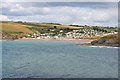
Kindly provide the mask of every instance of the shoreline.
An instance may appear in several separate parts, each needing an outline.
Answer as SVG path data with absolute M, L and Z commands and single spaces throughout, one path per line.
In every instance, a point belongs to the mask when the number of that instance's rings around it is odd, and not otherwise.
M 102 44 L 99 44 L 93 45 L 89 43 L 86 43 L 82 44 L 77 44 L 81 46 L 85 46 L 96 47 L 109 47 L 116 48 L 120 48 L 118 46 L 114 46 Z
M 16 40 L 25 41 L 68 41 L 81 42 L 90 42 L 94 40 L 86 39 L 42 39 L 30 38 L 21 38 L 23 39 L 18 39 Z
M 93 47 L 101 47 L 99 48 L 104 47 L 116 48 L 120 48 L 116 46 L 113 46 L 101 44 L 92 45 L 91 42 L 91 41 L 95 41 L 94 40 L 86 39 L 43 39 L 29 38 L 25 38 L 21 39 L 11 40 L 10 41 L 61 41 L 65 42 L 63 41 L 76 42 L 85 42 L 82 44 L 75 44 L 79 46 Z M 10 40 L 6 40 L 8 41 Z

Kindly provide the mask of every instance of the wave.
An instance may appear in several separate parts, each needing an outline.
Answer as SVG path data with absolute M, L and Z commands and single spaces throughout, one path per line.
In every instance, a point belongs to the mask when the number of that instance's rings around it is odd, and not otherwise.
M 107 46 L 88 46 L 91 47 L 103 48 L 112 48 L 119 49 L 119 47 L 115 47 Z

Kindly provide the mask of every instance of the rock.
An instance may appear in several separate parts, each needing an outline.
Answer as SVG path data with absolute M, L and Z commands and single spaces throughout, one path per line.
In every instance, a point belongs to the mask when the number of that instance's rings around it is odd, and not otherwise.
M 101 40 L 103 39 L 99 40 L 98 39 L 98 44 L 103 44 L 107 41 L 105 40 Z
M 94 45 L 98 43 L 98 41 L 96 40 L 94 41 L 93 42 L 92 40 L 91 45 Z
M 120 45 L 118 44 L 112 44 L 113 47 L 120 47 Z
M 99 40 L 96 40 L 91 42 L 91 45 L 100 44 L 105 44 L 106 40 L 101 40 L 103 39 Z
M 109 41 L 105 41 L 104 45 L 105 44 L 113 44 Z

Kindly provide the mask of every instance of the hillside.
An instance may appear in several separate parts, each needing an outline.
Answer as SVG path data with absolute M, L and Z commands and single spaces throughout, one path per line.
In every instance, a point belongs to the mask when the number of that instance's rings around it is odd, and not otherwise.
M 98 39 L 91 42 L 91 43 L 82 44 L 80 45 L 91 46 L 109 46 L 116 47 L 120 47 L 120 33 L 116 34 L 115 34 L 104 36 Z
M 94 26 L 90 26 L 84 25 L 86 26 L 76 25 L 67 25 L 55 23 L 44 23 L 28 22 L 23 22 L 20 21 L 16 22 L 0 22 L 0 24 L 3 24 L 0 27 L 3 36 L 1 37 L 4 39 L 17 39 L 25 37 L 26 38 L 34 38 L 39 37 L 46 38 L 44 37 L 48 36 L 52 38 L 54 38 L 56 36 L 60 38 L 60 37 L 63 38 L 80 39 L 92 39 L 92 40 L 97 38 L 97 39 L 101 37 L 104 34 L 112 33 L 117 32 L 118 28 L 110 27 L 106 27 Z M 108 35 L 107 38 L 105 37 L 103 37 L 102 40 L 105 38 L 105 39 L 108 39 Z M 112 37 L 109 37 L 111 43 L 112 40 L 110 38 Z M 43 35 L 45 36 L 42 36 Z
M 2 34 L 4 39 L 15 39 L 26 36 L 26 34 L 42 33 L 50 32 L 47 30 L 49 29 L 54 29 L 55 28 L 59 30 L 62 29 L 68 29 L 66 28 L 73 29 L 78 29 L 81 27 L 67 26 L 69 25 L 55 24 L 45 23 L 41 23 L 27 22 L 0 22 L 1 25 L 0 28 L 2 28 Z
M 27 28 L 27 26 L 23 25 L 13 22 L 3 22 L 2 25 L 2 32 L 11 33 L 34 33 L 32 31 Z
M 0 22 L 1 26 L 0 27 L 2 30 L 1 29 L 2 33 L 2 38 L 5 39 L 17 39 L 23 36 L 23 35 L 29 33 L 27 34 L 31 34 L 34 32 L 32 31 L 31 30 L 26 27 L 28 26 L 23 25 L 13 22 Z
M 26 25 L 30 27 L 44 28 L 55 28 L 53 27 L 62 28 L 64 29 L 65 28 L 76 29 L 83 28 L 81 27 L 72 26 L 60 24 L 48 23 L 42 23 L 28 22 L 16 22 L 23 25 Z

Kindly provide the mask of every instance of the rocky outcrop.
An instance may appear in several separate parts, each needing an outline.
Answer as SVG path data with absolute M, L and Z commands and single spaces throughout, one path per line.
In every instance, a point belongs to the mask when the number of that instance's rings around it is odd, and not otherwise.
M 107 46 L 120 47 L 120 42 L 118 34 L 114 35 L 105 36 L 97 40 L 91 42 L 91 45 L 98 45 Z
M 19 39 L 19 37 L 17 36 L 8 34 L 3 32 L 2 35 L 2 40 L 12 40 Z
M 116 34 L 115 34 L 102 37 L 99 39 L 92 41 L 91 42 L 91 43 L 80 44 L 80 45 L 85 46 L 109 46 L 116 47 L 120 47 L 120 33 Z

